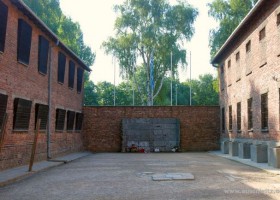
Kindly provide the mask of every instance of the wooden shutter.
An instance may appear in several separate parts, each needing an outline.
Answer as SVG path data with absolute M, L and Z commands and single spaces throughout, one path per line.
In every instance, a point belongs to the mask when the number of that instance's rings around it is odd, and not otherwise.
M 83 69 L 79 68 L 77 70 L 77 92 L 79 93 L 82 91 L 82 87 L 83 83 L 82 85 L 83 81 L 83 71 L 84 73 Z
M 61 109 L 57 109 L 56 112 L 56 130 L 58 130 L 60 131 L 64 130 L 64 126 L 65 118 L 66 111 Z
M 31 110 L 32 102 L 27 100 L 16 98 L 14 101 L 14 114 L 13 129 L 16 130 L 28 130 L 29 127 L 30 115 Z
M 73 88 L 74 86 L 75 69 L 75 63 L 72 61 L 70 61 L 69 64 L 69 70 L 68 83 L 68 87 Z
M 3 52 L 4 52 L 5 44 L 6 35 L 7 23 L 8 12 L 8 8 L 1 0 L 0 2 L 0 51 Z
M 58 82 L 63 83 L 64 83 L 65 67 L 66 61 L 66 57 L 63 53 L 59 52 L 58 61 Z
M 67 130 L 73 130 L 74 126 L 75 116 L 75 112 L 71 111 L 67 111 Z
M 37 127 L 36 128 L 37 122 L 38 121 L 36 120 L 41 119 L 40 130 L 45 130 L 47 129 L 48 117 L 48 113 L 49 109 L 48 105 L 36 104 L 35 107 L 35 130 Z
M 81 130 L 82 128 L 83 118 L 83 114 L 81 113 L 76 113 L 76 121 L 75 130 Z
M 28 65 L 29 64 L 30 54 L 31 45 L 32 31 L 32 27 L 22 19 L 19 19 L 18 22 L 18 45 L 17 50 L 18 55 L 17 59 L 21 62 Z
M 49 41 L 42 36 L 40 34 L 39 38 L 39 42 L 38 57 L 38 71 L 44 74 L 47 74 L 48 57 L 49 45 Z
M 2 129 L 4 117 L 6 113 L 7 104 L 8 96 L 6 95 L 0 94 L 0 130 Z

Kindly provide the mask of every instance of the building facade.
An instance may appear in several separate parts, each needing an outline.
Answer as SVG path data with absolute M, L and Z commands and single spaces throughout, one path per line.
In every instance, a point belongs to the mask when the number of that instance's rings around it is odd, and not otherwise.
M 280 6 L 280 0 L 260 0 L 239 25 L 221 48 L 212 61 L 213 65 L 219 68 L 220 91 L 221 135 L 222 141 L 227 140 L 246 141 L 255 144 L 265 144 L 269 147 L 280 146 L 280 108 L 279 104 L 280 98 Z
M 38 120 L 40 119 L 39 130 L 39 136 L 36 156 L 36 160 L 43 160 L 71 152 L 83 149 L 81 130 L 83 117 L 82 111 L 83 89 L 83 77 L 84 71 L 91 71 L 70 49 L 60 42 L 56 35 L 20 0 L 0 0 L 0 113 L 0 127 L 1 131 L 0 150 L 0 170 L 29 163 L 33 141 Z

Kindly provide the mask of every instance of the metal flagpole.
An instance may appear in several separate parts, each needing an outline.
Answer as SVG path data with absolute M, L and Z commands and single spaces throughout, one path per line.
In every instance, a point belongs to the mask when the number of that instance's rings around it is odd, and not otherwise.
M 133 59 L 132 63 L 133 67 L 133 80 L 132 84 L 133 94 L 133 107 L 135 104 L 135 88 L 134 90 L 135 82 L 134 76 L 135 70 L 135 63 Z
M 170 83 L 171 95 L 170 93 L 171 97 L 170 95 L 171 103 L 171 107 L 172 105 L 172 99 L 173 101 L 172 96 L 172 91 L 173 93 L 172 88 L 172 82 L 173 76 L 172 63 L 172 50 L 171 52 L 171 85 Z
M 116 64 L 115 57 L 113 58 L 114 68 L 114 107 L 116 104 L 116 85 L 115 80 L 116 82 L 115 78 L 116 68 Z
M 192 79 L 191 74 L 191 50 L 190 52 L 190 105 L 192 105 L 192 88 L 191 83 Z

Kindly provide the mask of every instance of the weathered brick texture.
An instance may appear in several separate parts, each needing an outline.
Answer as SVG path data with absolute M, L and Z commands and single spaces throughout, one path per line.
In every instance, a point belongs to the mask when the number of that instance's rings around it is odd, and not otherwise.
M 180 146 L 182 151 L 205 151 L 219 149 L 219 107 L 216 106 L 210 107 L 203 106 L 199 107 L 180 106 L 166 107 L 157 106 L 153 107 L 83 107 L 84 116 L 83 133 L 85 148 L 88 150 L 95 152 L 121 152 L 121 123 L 123 118 L 177 118 L 180 122 Z

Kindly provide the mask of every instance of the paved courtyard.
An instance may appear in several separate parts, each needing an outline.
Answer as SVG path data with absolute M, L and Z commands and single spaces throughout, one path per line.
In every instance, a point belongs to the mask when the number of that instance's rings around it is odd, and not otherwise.
M 266 199 L 280 199 L 280 177 L 240 163 L 206 153 L 167 153 L 141 154 L 104 153 L 100 154 L 93 154 L 63 165 L 62 165 L 37 173 L 30 177 L 4 187 L 0 187 L 0 200 L 7 200 L 58 199 L 77 199 L 104 200 L 115 199 L 120 200 L 153 199 L 157 200 L 182 199 L 243 199 Z M 151 177 L 167 173 L 190 173 L 194 176 L 194 180 L 178 180 L 154 181 Z

